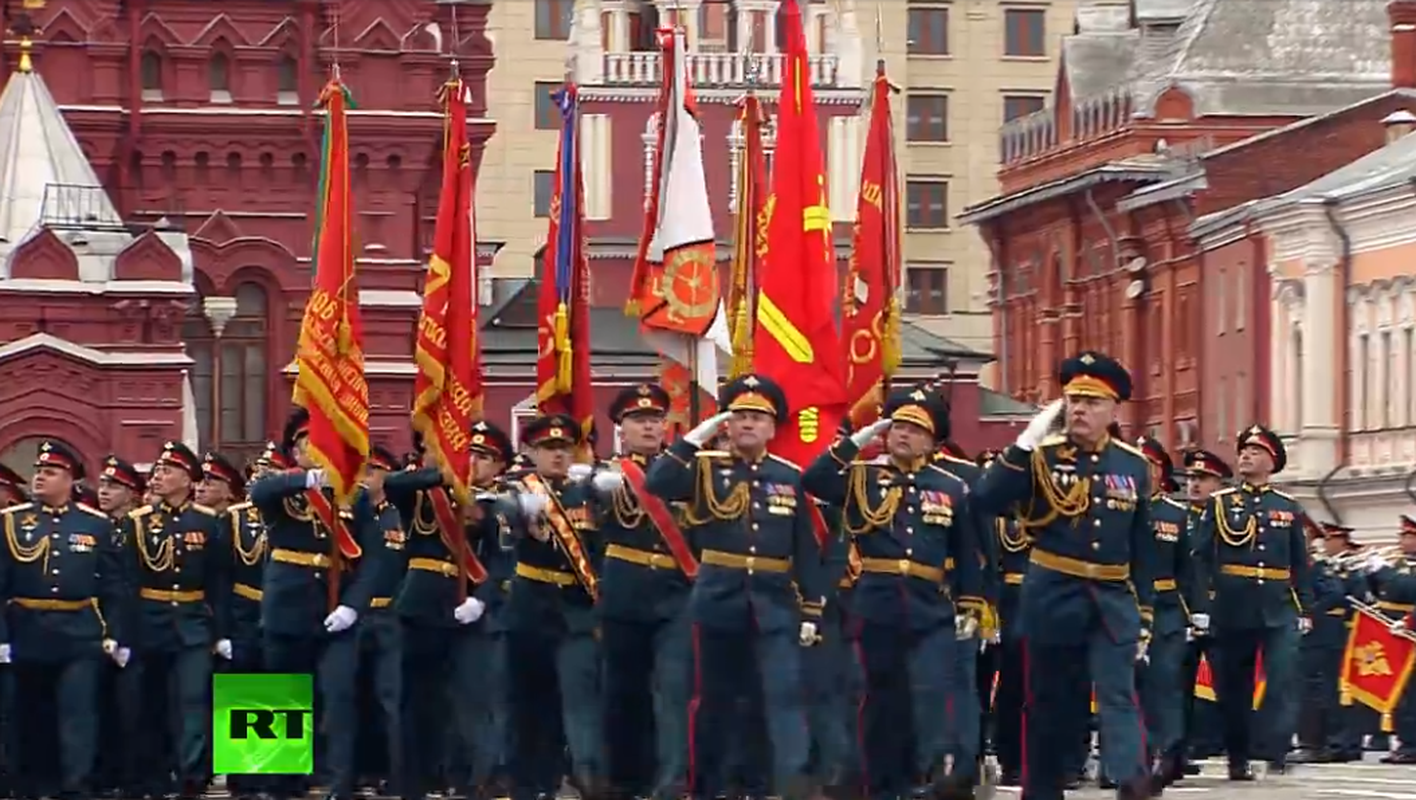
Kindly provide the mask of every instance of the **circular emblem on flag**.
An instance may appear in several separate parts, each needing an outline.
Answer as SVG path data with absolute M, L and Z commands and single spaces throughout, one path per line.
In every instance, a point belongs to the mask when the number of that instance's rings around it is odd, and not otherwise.
M 665 266 L 663 277 L 663 293 L 672 317 L 685 321 L 696 321 L 711 317 L 717 306 L 719 277 L 710 251 L 695 246 L 684 248 L 672 254 Z

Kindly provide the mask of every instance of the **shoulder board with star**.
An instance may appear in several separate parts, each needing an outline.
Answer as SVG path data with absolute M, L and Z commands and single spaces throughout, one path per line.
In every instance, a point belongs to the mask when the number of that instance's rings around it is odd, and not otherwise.
M 105 512 L 83 503 L 75 503 L 76 507 L 82 511 L 102 518 L 108 521 L 109 517 Z
M 1050 447 L 1065 444 L 1068 440 L 1066 435 L 1061 433 L 1055 433 L 1047 436 L 1039 443 L 1038 447 Z
M 1144 460 L 1147 458 L 1143 451 L 1131 444 L 1113 438 L 1111 441 L 1116 447 L 1136 457 Z
M 730 452 L 723 450 L 698 450 L 695 454 L 695 458 L 712 459 L 726 458 L 730 456 Z
M 252 506 L 251 502 L 247 501 L 233 504 L 227 508 L 226 513 L 227 516 L 237 515 L 241 512 Z
M 1179 501 L 1167 495 L 1161 495 L 1160 500 L 1165 503 L 1179 509 L 1188 511 L 1189 507 L 1188 504 Z
M 0 510 L 0 514 L 11 514 L 31 509 L 35 505 L 31 502 L 24 502 L 19 504 L 13 505 Z
M 190 507 L 195 510 L 208 516 L 214 517 L 218 514 L 215 509 L 201 504 L 192 503 Z
M 131 519 L 139 519 L 153 512 L 155 508 L 151 505 L 145 505 L 129 512 L 127 516 Z
M 774 454 L 768 453 L 767 456 L 773 460 L 789 467 L 798 472 L 803 472 L 800 466 L 791 461 Z
M 1219 489 L 1212 493 L 1211 497 L 1219 497 L 1219 496 L 1232 494 L 1238 491 L 1237 487 L 1232 486 Z
M 967 494 L 968 488 L 968 482 L 961 477 L 938 464 L 928 464 L 925 468 L 949 477 L 959 483 Z

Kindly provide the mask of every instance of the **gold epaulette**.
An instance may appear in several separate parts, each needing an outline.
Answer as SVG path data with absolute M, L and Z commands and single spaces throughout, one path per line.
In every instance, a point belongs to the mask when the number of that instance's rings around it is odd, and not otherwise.
M 1268 491 L 1283 498 L 1295 503 L 1299 503 L 1298 499 L 1287 493 L 1270 487 Z
M 974 462 L 959 458 L 949 454 L 940 452 L 935 455 L 934 461 L 945 461 L 950 463 L 961 464 L 976 468 L 978 466 Z
M 849 465 L 853 467 L 860 466 L 887 466 L 890 460 L 888 456 L 882 455 L 873 458 L 864 460 L 858 459 L 852 461 Z
M 968 482 L 956 474 L 945 469 L 937 464 L 927 464 L 926 469 L 932 470 L 943 475 L 950 477 L 959 483 L 967 492 L 968 486 Z
M 1114 438 L 1110 441 L 1117 447 L 1141 459 L 1146 460 L 1147 456 L 1140 449 L 1129 443 Z
M 1216 498 L 1225 495 L 1234 493 L 1238 491 L 1237 487 L 1230 486 L 1232 487 L 1225 487 L 1217 490 L 1211 494 L 1211 498 Z
M 130 519 L 136 520 L 152 512 L 154 509 L 152 505 L 146 505 L 129 512 L 127 515 Z
M 32 508 L 34 504 L 31 502 L 24 502 L 19 504 L 13 505 L 0 510 L 0 514 L 10 514 L 26 510 Z
M 228 515 L 232 515 L 251 507 L 252 503 L 248 501 L 245 501 L 231 505 L 227 508 L 226 513 Z
M 730 456 L 729 451 L 719 450 L 699 450 L 694 453 L 696 458 L 725 458 Z
M 83 503 L 75 503 L 77 508 L 85 512 L 105 519 L 105 520 L 109 519 L 109 515 L 99 509 Z
M 1159 498 L 1164 502 L 1167 503 L 1177 508 L 1188 511 L 1189 509 L 1188 504 L 1182 503 L 1167 495 L 1163 495 Z
M 217 513 L 215 509 L 208 506 L 195 503 L 191 503 L 191 508 L 195 509 L 209 516 L 216 517 Z
M 792 468 L 799 473 L 802 472 L 802 468 L 798 465 L 791 461 L 771 453 L 766 453 L 767 457 Z
M 1038 444 L 1038 448 L 1061 445 L 1068 442 L 1068 438 L 1065 434 L 1059 433 L 1055 433 L 1047 436 Z

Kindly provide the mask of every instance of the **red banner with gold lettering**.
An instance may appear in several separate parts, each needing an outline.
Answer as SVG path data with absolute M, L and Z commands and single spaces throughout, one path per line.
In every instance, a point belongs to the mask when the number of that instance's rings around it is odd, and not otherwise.
M 886 77 L 883 60 L 878 66 L 874 84 L 869 131 L 864 156 L 853 237 L 853 252 L 842 290 L 843 334 L 849 359 L 847 367 L 847 395 L 853 405 L 851 411 L 852 425 L 858 428 L 873 422 L 878 416 L 883 384 L 895 371 L 900 362 L 900 239 L 899 192 L 890 99 L 894 88 Z
M 1406 688 L 1416 661 L 1416 638 L 1409 633 L 1391 630 L 1391 622 L 1373 609 L 1359 605 L 1354 609 L 1349 635 L 1344 654 L 1339 686 L 1342 703 L 1349 706 L 1354 700 L 1381 714 L 1382 731 L 1390 732 L 1393 727 L 1392 715 Z
M 466 128 L 468 87 L 457 77 L 442 87 L 446 116 L 441 190 L 432 253 L 425 278 L 423 308 L 418 327 L 415 356 L 418 371 L 415 378 L 412 426 L 423 435 L 425 446 L 442 471 L 459 503 L 468 504 L 473 480 L 469 436 L 472 423 L 482 415 L 483 388 L 477 334 L 477 321 L 474 206 L 474 186 Z
M 778 427 L 771 446 L 774 453 L 804 467 L 825 449 L 847 410 L 844 354 L 836 322 L 839 279 L 834 250 L 832 218 L 828 207 L 821 144 L 800 9 L 797 0 L 786 0 L 782 22 L 786 40 L 772 179 L 772 196 L 768 199 L 767 250 L 759 279 L 753 371 L 771 377 L 785 391 L 790 413 L 787 423 Z
M 337 78 L 326 85 L 319 98 L 326 111 L 322 165 L 317 210 L 314 264 L 314 285 L 301 323 L 296 356 L 297 373 L 292 401 L 310 411 L 309 455 L 325 472 L 338 504 L 350 503 L 369 454 L 369 397 L 364 372 L 363 335 L 355 271 L 346 108 L 352 103 L 347 89 Z

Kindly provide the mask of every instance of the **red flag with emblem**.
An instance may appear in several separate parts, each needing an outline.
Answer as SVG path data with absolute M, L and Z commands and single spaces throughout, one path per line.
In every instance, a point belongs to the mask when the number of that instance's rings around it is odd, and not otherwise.
M 1382 731 L 1390 732 L 1394 726 L 1392 716 L 1406 689 L 1416 660 L 1416 637 L 1409 632 L 1392 630 L 1390 621 L 1369 606 L 1355 606 L 1343 659 L 1339 686 L 1342 703 L 1349 706 L 1354 700 L 1381 714 Z

